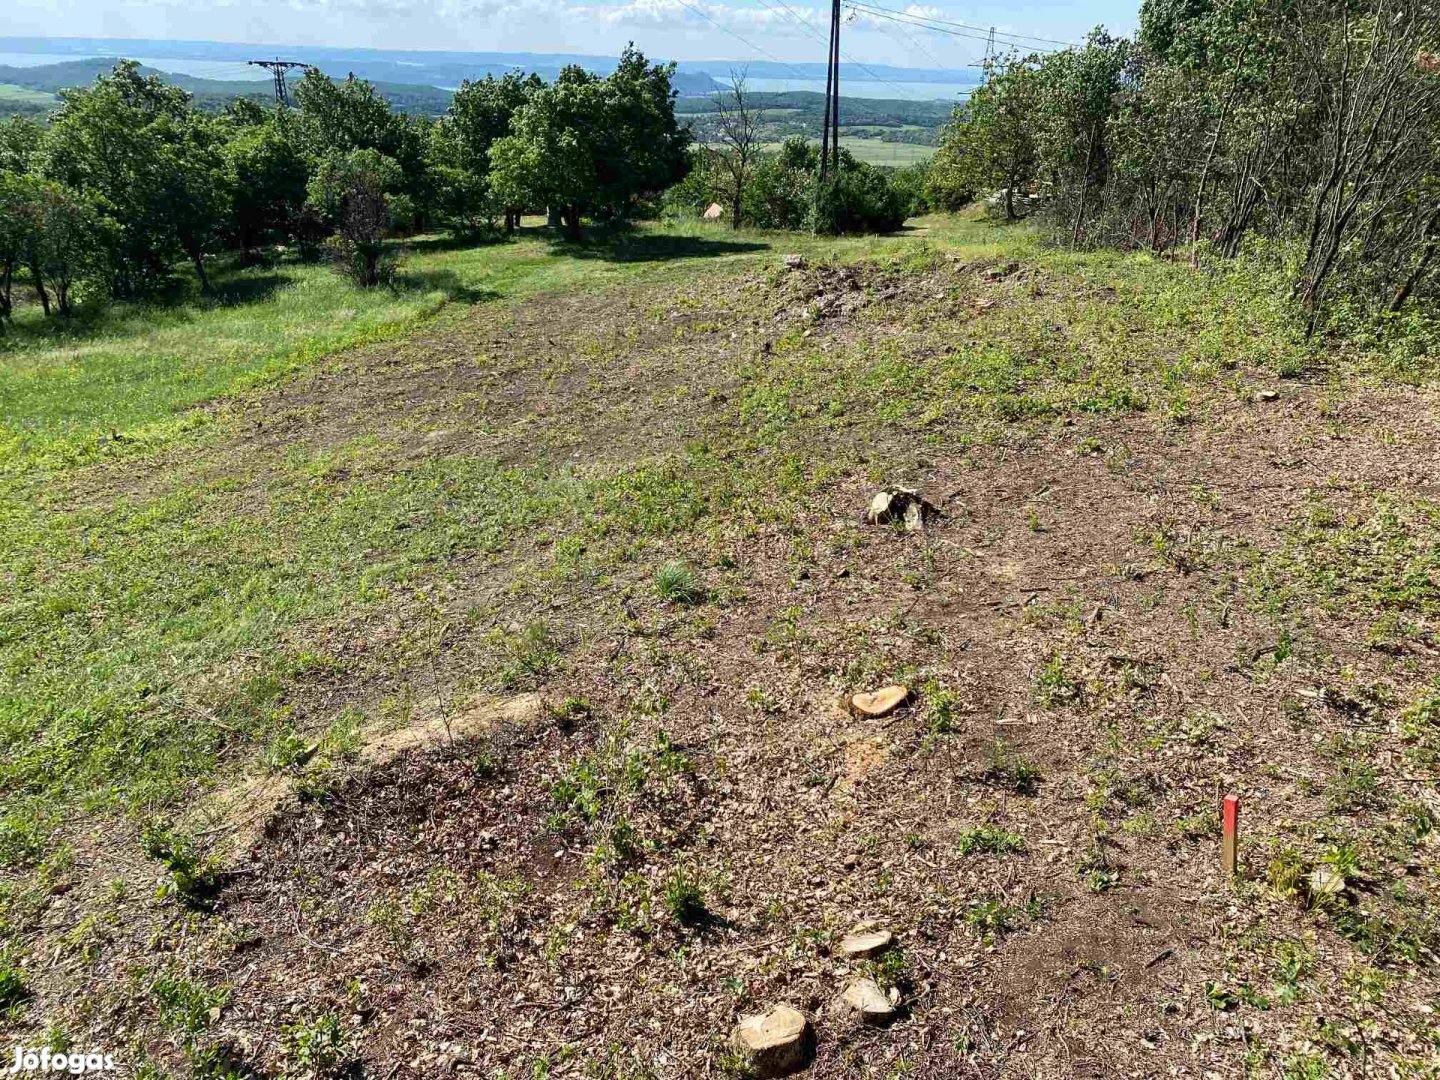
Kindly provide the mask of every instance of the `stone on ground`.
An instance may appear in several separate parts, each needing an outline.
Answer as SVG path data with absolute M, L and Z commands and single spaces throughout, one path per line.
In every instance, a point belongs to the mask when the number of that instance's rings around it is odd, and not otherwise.
M 785 1076 L 805 1067 L 813 1049 L 810 1027 L 807 1018 L 792 1006 L 782 1003 L 774 1005 L 767 1013 L 742 1016 L 731 1036 L 731 1046 L 745 1057 L 748 1066 L 756 1076 L 763 1078 Z
M 872 692 L 855 694 L 850 700 L 851 710 L 857 715 L 864 718 L 877 719 L 889 715 L 909 700 L 910 694 L 908 687 L 901 685 L 891 685 Z
M 723 207 L 717 203 L 712 203 L 703 213 L 703 220 L 718 220 L 722 218 L 725 212 Z
M 784 258 L 784 264 L 788 270 L 802 270 L 807 266 L 806 261 L 802 255 L 796 254 L 787 254 Z
M 880 491 L 874 495 L 866 513 L 866 521 L 873 525 L 883 525 L 903 522 L 906 531 L 913 532 L 922 530 L 930 519 L 940 516 L 938 509 L 926 500 L 917 492 L 904 488 L 898 488 L 893 491 Z

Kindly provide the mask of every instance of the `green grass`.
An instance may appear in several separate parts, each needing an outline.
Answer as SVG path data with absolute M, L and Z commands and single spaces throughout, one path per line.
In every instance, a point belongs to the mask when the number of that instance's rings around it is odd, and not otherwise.
M 411 668 L 440 630 L 426 621 L 460 571 L 510 561 L 552 581 L 602 581 L 632 565 L 660 566 L 684 549 L 674 546 L 726 517 L 794 514 L 833 477 L 864 467 L 851 433 L 966 442 L 1072 411 L 1125 411 L 1165 403 L 1188 386 L 1221 386 L 1237 363 L 1264 363 L 1295 348 L 1286 330 L 1234 301 L 1223 282 L 1199 283 L 1190 269 L 1131 257 L 1042 255 L 1029 235 L 956 219 L 928 219 L 900 237 L 833 240 L 694 224 L 655 226 L 569 248 L 532 229 L 510 242 L 474 247 L 415 242 L 399 291 L 359 292 L 324 268 L 291 265 L 216 275 L 231 303 L 193 298 L 168 308 L 119 308 L 65 331 L 42 328 L 30 312 L 0 352 L 0 747 L 0 857 L 23 864 L 41 859 L 55 827 L 77 812 L 183 802 L 218 773 L 255 763 L 260 749 L 294 734 L 286 697 L 307 679 L 357 676 L 330 648 L 330 634 L 385 613 L 406 627 L 393 662 Z M 297 448 L 278 458 L 224 452 L 229 413 L 192 407 L 234 393 L 266 395 L 274 383 L 320 363 L 344 368 L 346 346 L 409 336 L 425 319 L 463 319 L 467 304 L 657 282 L 665 303 L 705 304 L 703 276 L 758 266 L 778 281 L 780 252 L 820 259 L 885 259 L 892 273 L 944 273 L 946 247 L 962 262 L 1028 254 L 1055 282 L 1037 298 L 1018 292 L 983 323 L 952 320 L 946 296 L 867 315 L 895 332 L 880 342 L 830 349 L 795 332 L 779 337 L 766 361 L 714 373 L 736 381 L 712 444 L 639 456 L 618 466 L 505 464 L 479 454 L 437 455 L 397 466 L 393 444 L 376 435 L 326 449 Z M 500 692 L 537 685 L 562 662 L 563 644 L 539 624 L 483 641 L 488 657 L 473 677 Z M 1018 758 L 998 758 L 991 772 L 1019 792 L 1034 788 L 1034 769 Z M 527 569 L 522 542 L 540 530 L 560 543 Z M 651 588 L 679 602 L 692 592 L 666 571 Z M 1098 288 L 1116 288 L 1115 304 L 1095 304 Z M 569 423 L 563 410 L 547 422 L 557 432 Z M 1063 339 L 1048 331 L 1056 319 L 1071 327 Z M 960 275 L 954 289 L 973 289 L 974 274 Z M 744 306 L 723 316 L 749 322 Z
M 32 90 L 12 84 L 0 83 L 0 110 L 19 105 L 53 105 L 56 100 L 55 95 L 41 91 Z
M 895 142 L 887 142 L 881 139 L 856 136 L 841 136 L 841 145 L 857 159 L 870 164 L 901 167 L 930 160 L 936 152 L 936 147 L 922 144 Z
M 157 447 L 210 420 L 206 414 L 185 411 L 197 404 L 297 370 L 346 347 L 397 336 L 440 308 L 447 298 L 441 290 L 423 289 L 362 295 L 340 277 L 318 266 L 287 265 L 276 270 L 236 271 L 216 276 L 221 295 L 260 291 L 263 298 L 247 302 L 198 298 L 174 305 L 120 306 L 79 318 L 73 326 L 57 326 L 32 308 L 21 313 L 10 341 L 0 343 L 0 470 L 15 473 L 43 464 L 70 464 Z
M 651 228 L 613 241 L 597 234 L 578 249 L 553 243 L 549 234 L 533 226 L 513 241 L 469 247 L 422 239 L 409 245 L 399 289 L 362 291 L 325 267 L 287 262 L 271 268 L 225 269 L 215 275 L 217 299 L 198 296 L 169 305 L 117 305 L 82 316 L 69 326 L 45 319 L 33 306 L 20 311 L 14 334 L 0 340 L 0 474 L 117 457 L 157 448 L 212 420 L 192 406 L 293 374 L 352 346 L 402 337 L 453 300 L 500 300 L 554 290 L 601 288 L 620 281 L 681 274 L 700 266 L 788 251 L 835 251 L 855 257 L 894 243 L 881 238 L 825 240 L 791 234 L 747 233 L 737 240 L 725 229 L 692 223 Z

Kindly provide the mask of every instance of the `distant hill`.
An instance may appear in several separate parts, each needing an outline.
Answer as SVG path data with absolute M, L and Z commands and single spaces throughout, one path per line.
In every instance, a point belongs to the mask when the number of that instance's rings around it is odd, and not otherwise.
M 404 86 L 421 85 L 452 89 L 465 80 L 517 70 L 536 73 L 551 80 L 567 65 L 575 64 L 603 75 L 611 72 L 619 59 L 615 56 L 560 53 L 399 50 L 145 39 L 0 37 L 0 52 L 81 58 L 122 55 L 154 61 L 166 59 L 233 64 L 264 57 L 291 59 L 314 65 L 335 78 L 352 72 L 361 78 Z M 729 81 L 730 73 L 742 71 L 751 79 L 824 82 L 826 71 L 824 63 L 749 61 L 719 58 L 711 60 L 679 60 L 675 88 L 683 95 L 704 94 Z M 841 64 L 842 85 L 852 88 L 871 84 L 880 97 L 880 86 L 889 83 L 965 85 L 979 82 L 975 70 L 897 67 L 891 64 Z
M 951 117 L 952 105 L 944 101 L 848 98 L 842 103 L 843 136 L 861 140 L 873 159 L 885 162 L 897 160 L 898 151 L 882 149 L 881 144 L 936 145 L 942 125 Z M 0 117 L 16 113 L 41 118 L 59 105 L 58 93 L 66 88 L 89 85 L 120 61 L 114 56 L 78 59 L 32 67 L 0 66 Z M 774 143 L 794 134 L 817 139 L 823 122 L 825 95 L 809 91 L 751 92 L 751 103 L 761 112 L 763 140 Z M 141 74 L 153 75 L 192 94 L 199 108 L 218 112 L 239 96 L 264 104 L 273 100 L 270 80 L 221 80 L 167 72 L 141 65 Z M 453 96 L 449 90 L 427 85 L 373 80 L 378 92 L 398 111 L 434 117 L 445 113 Z M 714 141 L 715 84 L 709 82 L 705 89 L 683 91 L 677 101 L 677 115 L 692 126 L 700 143 Z
M 34 67 L 0 66 L 0 83 L 35 92 L 54 94 L 63 89 L 91 84 L 99 75 L 109 72 L 120 59 L 113 57 L 97 57 Z M 219 110 L 238 96 L 262 102 L 274 100 L 270 81 L 232 81 L 208 79 L 160 71 L 141 65 L 141 74 L 159 76 L 164 82 L 181 88 L 194 95 L 200 108 Z M 451 96 L 449 91 L 425 85 L 376 82 L 376 89 L 398 110 L 433 116 L 442 115 L 448 107 Z M 0 95 L 0 111 L 9 103 Z

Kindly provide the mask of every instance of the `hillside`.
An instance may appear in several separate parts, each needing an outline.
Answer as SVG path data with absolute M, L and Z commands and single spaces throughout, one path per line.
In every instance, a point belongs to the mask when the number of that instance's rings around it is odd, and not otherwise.
M 513 240 L 475 248 L 417 239 L 394 289 L 360 293 L 321 267 L 215 268 L 218 298 L 127 310 L 53 331 L 30 311 L 0 345 L 0 917 L 10 941 L 0 963 L 7 1024 L 20 1045 L 104 1046 L 142 1075 L 663 1078 L 754 1076 L 765 1064 L 732 1041 L 745 1018 L 793 1008 L 796 1064 L 815 1077 L 1423 1077 L 1434 1068 L 1440 988 L 1440 703 L 1434 679 L 1440 597 L 1440 424 L 1433 364 L 1336 339 L 1310 342 L 1255 278 L 1142 255 L 1053 251 L 1022 227 L 926 217 L 895 237 L 841 240 L 662 225 L 562 245 L 532 221 Z M 1219 805 L 1240 796 L 1239 875 L 1222 872 Z M 869 518 L 877 493 L 921 499 L 907 521 Z
M 941 127 L 949 120 L 953 106 L 945 101 L 846 98 L 843 111 L 848 120 L 843 132 L 860 158 L 886 162 L 896 153 L 888 144 L 910 144 L 921 148 L 936 145 Z M 32 67 L 0 66 L 0 114 L 12 111 L 44 116 L 58 104 L 57 92 L 67 87 L 87 85 L 114 67 L 117 58 L 97 57 Z M 824 94 L 806 91 L 754 93 L 755 104 L 765 112 L 764 135 L 767 142 L 778 142 L 791 135 L 818 137 L 824 112 Z M 274 100 L 270 82 L 208 79 L 159 71 L 142 65 L 141 74 L 156 75 L 194 95 L 200 108 L 216 112 L 238 96 L 265 103 Z M 443 115 L 450 103 L 450 92 L 432 86 L 376 82 L 377 91 L 398 110 L 432 117 Z M 705 141 L 715 107 L 714 92 L 695 93 L 695 80 L 678 81 L 677 115 L 693 124 L 701 141 Z
M 120 59 L 113 57 L 97 57 L 33 67 L 0 66 L 0 83 L 53 95 L 68 87 L 88 85 L 98 76 L 109 72 Z M 273 89 L 268 81 L 215 80 L 165 72 L 142 66 L 139 71 L 146 76 L 159 76 L 168 84 L 177 86 L 194 95 L 199 106 L 208 110 L 218 110 L 239 96 L 262 102 L 274 101 Z M 376 83 L 377 91 L 397 109 L 432 116 L 442 115 L 450 103 L 449 92 L 425 85 Z

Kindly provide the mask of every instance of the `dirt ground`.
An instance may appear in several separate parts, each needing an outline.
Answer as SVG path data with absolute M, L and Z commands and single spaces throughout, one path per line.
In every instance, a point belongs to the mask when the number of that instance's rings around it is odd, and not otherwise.
M 341 765 L 318 786 L 284 772 L 262 832 L 246 833 L 212 900 L 192 910 L 151 898 L 155 870 L 128 835 L 109 831 L 80 852 L 72 886 L 42 916 L 53 959 L 27 1021 L 62 1016 L 81 1044 L 119 1039 L 176 1073 L 276 1075 L 683 1078 L 746 1075 L 728 1040 L 738 1018 L 787 1001 L 814 1024 L 813 1077 L 1319 1077 L 1440 1075 L 1438 775 L 1411 717 L 1440 669 L 1433 503 L 1440 500 L 1440 417 L 1432 391 L 1239 371 L 1182 424 L 1150 410 L 1061 413 L 982 441 L 880 420 L 823 428 L 810 460 L 838 467 L 783 506 L 727 503 L 706 528 L 659 539 L 643 557 L 589 577 L 539 574 L 555 539 L 528 537 L 497 561 L 449 567 L 448 605 L 487 612 L 483 631 L 449 636 L 397 727 L 428 722 L 428 736 Z M 230 410 L 231 440 L 206 452 L 215 469 L 240 457 L 255 475 L 285 454 L 379 439 L 396 473 L 432 456 L 484 454 L 508 465 L 604 467 L 719 444 L 747 418 L 747 380 L 788 344 L 923 351 L 940 335 L 1057 284 L 1045 270 L 927 270 L 721 275 L 682 296 L 649 286 L 474 312 Z M 317 729 L 342 705 L 394 698 L 406 671 L 360 662 L 344 687 L 319 679 L 293 688 L 295 714 Z M 496 647 L 538 619 L 557 630 L 559 658 L 505 687 L 474 679 Z M 864 521 L 874 491 L 899 484 L 919 490 L 940 512 L 916 533 Z M 897 1015 L 887 1026 L 858 1025 L 836 999 L 857 974 L 897 990 Z M 365 658 L 408 616 L 400 608 L 325 633 L 331 649 Z M 699 566 L 705 593 L 686 604 L 656 596 L 650 576 L 665 557 Z M 894 932 L 898 948 L 874 961 L 845 961 L 838 939 L 865 918 Z M 1218 806 L 1232 792 L 1242 799 L 1241 879 L 1221 874 Z M 876 721 L 855 717 L 847 696 L 895 682 L 912 690 L 910 704 Z M 222 815 L 199 831 L 208 844 L 239 825 Z M 1333 896 L 1315 870 L 1341 866 Z M 179 989 L 156 995 L 156 973 L 170 973 Z

